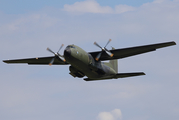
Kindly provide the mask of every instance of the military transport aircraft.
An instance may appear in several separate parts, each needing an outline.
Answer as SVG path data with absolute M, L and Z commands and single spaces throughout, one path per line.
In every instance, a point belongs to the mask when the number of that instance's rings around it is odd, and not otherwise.
M 117 59 L 120 59 L 140 54 L 148 52 L 154 51 L 157 49 L 169 46 L 176 45 L 176 43 L 172 41 L 173 42 L 169 42 L 154 44 L 141 46 L 125 48 L 121 49 L 116 49 L 112 48 L 112 50 L 108 50 L 106 47 L 112 39 L 109 39 L 109 40 L 105 46 L 105 47 L 100 47 L 100 45 L 95 42 L 94 43 L 97 47 L 101 48 L 101 51 L 91 52 L 87 52 L 75 45 L 69 45 L 65 48 L 64 53 L 64 55 L 60 55 L 59 52 L 63 46 L 63 43 L 57 53 L 53 52 L 51 49 L 47 48 L 48 51 L 54 54 L 54 56 L 46 57 L 41 57 L 22 59 L 9 60 L 5 60 L 2 62 L 9 63 L 26 63 L 30 65 L 70 65 L 69 67 L 70 73 L 68 73 L 74 77 L 84 78 L 82 77 L 86 76 L 88 77 L 83 80 L 90 81 L 99 80 L 110 79 L 114 79 L 128 77 L 144 75 L 146 74 L 142 72 L 126 73 L 118 73 L 118 63 Z M 103 62 L 101 61 L 106 61 L 104 60 L 109 60 L 109 62 Z

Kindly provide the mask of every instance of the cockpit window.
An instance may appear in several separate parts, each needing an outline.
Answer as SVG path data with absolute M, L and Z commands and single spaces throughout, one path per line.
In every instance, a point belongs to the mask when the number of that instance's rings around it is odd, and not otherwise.
M 72 46 L 67 46 L 67 48 L 72 48 L 76 49 L 76 47 Z

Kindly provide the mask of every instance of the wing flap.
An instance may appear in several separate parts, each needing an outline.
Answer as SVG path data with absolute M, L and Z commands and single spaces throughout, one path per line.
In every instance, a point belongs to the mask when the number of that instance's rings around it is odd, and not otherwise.
M 111 57 L 104 52 L 102 54 L 99 60 L 103 61 L 104 60 L 120 59 L 136 55 L 145 53 L 155 51 L 157 49 L 170 46 L 175 45 L 176 45 L 176 43 L 172 41 L 173 42 L 169 42 L 154 44 L 141 46 L 133 47 L 119 49 L 111 50 L 109 51 L 115 55 L 112 57 Z M 89 53 L 93 56 L 94 59 L 101 51 L 97 51 L 99 52 L 93 52 Z
M 9 64 L 18 63 L 20 64 L 21 63 L 32 65 L 48 65 L 50 62 L 54 57 L 55 56 L 52 56 L 48 57 L 43 57 L 31 58 L 21 59 L 7 60 L 2 61 Z M 54 61 L 53 65 L 64 65 L 69 64 L 65 62 L 60 59 L 61 58 L 56 57 Z

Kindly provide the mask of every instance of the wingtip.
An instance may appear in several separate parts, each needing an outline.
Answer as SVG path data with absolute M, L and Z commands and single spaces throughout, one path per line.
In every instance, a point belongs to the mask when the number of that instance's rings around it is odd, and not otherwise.
M 176 45 L 176 42 L 174 41 L 168 42 L 172 45 Z
M 144 72 L 142 75 L 146 75 Z
M 8 60 L 3 60 L 4 63 L 8 63 Z
M 147 75 L 143 72 L 139 72 L 138 74 L 139 76 L 142 75 Z
M 177 45 L 175 41 L 173 41 L 174 45 Z

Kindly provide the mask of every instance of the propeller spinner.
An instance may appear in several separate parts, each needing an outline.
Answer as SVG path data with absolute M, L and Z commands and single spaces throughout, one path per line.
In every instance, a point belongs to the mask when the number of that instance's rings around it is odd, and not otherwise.
M 98 61 L 100 59 L 102 52 L 106 52 L 110 57 L 113 57 L 114 54 L 109 51 L 106 47 L 111 41 L 111 39 L 109 39 L 109 40 L 103 49 L 99 44 L 98 45 L 95 41 L 94 43 L 97 47 L 101 48 L 102 51 L 96 56 L 95 60 Z
M 54 62 L 55 58 L 58 57 L 64 61 L 65 62 L 66 61 L 63 56 L 59 54 L 59 52 L 62 48 L 64 45 L 65 44 L 62 44 L 57 53 L 53 52 L 50 48 L 47 48 L 47 52 L 48 51 L 54 54 L 54 59 L 53 57 L 49 64 L 51 66 Z

